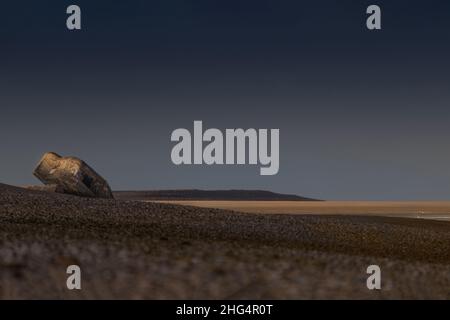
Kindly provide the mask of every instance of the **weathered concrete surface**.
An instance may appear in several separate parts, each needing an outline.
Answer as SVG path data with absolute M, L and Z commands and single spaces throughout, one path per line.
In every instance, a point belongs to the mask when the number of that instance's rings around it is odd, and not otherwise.
M 64 193 L 64 189 L 62 186 L 55 184 L 50 184 L 48 185 L 30 185 L 24 186 L 24 188 L 30 190 L 46 192 L 57 193 Z
M 74 157 L 63 157 L 50 151 L 43 156 L 33 173 L 37 178 L 47 185 L 56 185 L 62 188 L 65 193 L 86 197 L 103 198 L 112 199 L 113 195 L 110 187 L 106 180 L 101 177 L 98 173 L 83 161 Z

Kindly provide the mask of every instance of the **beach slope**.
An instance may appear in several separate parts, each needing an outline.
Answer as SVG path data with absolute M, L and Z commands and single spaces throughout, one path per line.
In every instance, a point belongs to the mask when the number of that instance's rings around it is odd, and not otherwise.
M 149 202 L 91 199 L 22 189 L 0 184 L 0 298 L 20 299 L 24 298 L 135 299 L 253 299 L 286 298 L 290 299 L 395 298 L 450 298 L 450 222 L 429 220 L 367 216 L 318 216 L 239 213 L 232 211 Z M 72 264 L 80 265 L 82 272 L 82 290 L 69 291 L 66 287 L 66 267 Z M 372 264 L 378 264 L 382 270 L 382 290 L 369 291 L 366 286 L 366 267 Z

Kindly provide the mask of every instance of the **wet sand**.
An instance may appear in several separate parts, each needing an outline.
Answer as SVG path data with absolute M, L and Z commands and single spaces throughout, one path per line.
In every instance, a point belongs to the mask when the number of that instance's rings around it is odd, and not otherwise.
M 0 298 L 123 299 L 270 299 L 353 299 L 450 298 L 450 223 L 444 221 L 370 216 L 325 216 L 281 214 L 252 214 L 214 209 L 133 201 L 87 199 L 64 195 L 50 194 L 0 185 Z M 66 266 L 77 263 L 82 268 L 82 291 L 70 291 L 66 289 Z M 366 288 L 366 267 L 371 264 L 379 264 L 382 270 L 382 291 L 371 291 Z
M 427 219 L 442 220 L 450 220 L 450 201 L 218 201 L 214 200 L 208 201 L 197 201 L 161 200 L 160 203 L 169 203 L 183 205 L 188 205 L 206 208 L 215 208 L 252 213 L 279 214 L 285 213 L 290 214 L 329 215 L 363 215 L 393 217 L 401 217 Z

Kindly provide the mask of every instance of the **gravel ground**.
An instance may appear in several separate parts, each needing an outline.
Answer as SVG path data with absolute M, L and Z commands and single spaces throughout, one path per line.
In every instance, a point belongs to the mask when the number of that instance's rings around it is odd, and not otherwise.
M 154 203 L 90 199 L 31 191 L 0 184 L 0 299 L 47 299 L 51 298 L 74 299 L 334 299 L 450 299 L 450 222 L 415 219 L 347 216 L 318 216 L 255 214 Z M 82 289 L 71 291 L 66 288 L 66 266 L 77 263 L 82 269 Z M 366 288 L 366 267 L 372 264 L 380 265 L 382 272 L 382 290 L 371 291 Z

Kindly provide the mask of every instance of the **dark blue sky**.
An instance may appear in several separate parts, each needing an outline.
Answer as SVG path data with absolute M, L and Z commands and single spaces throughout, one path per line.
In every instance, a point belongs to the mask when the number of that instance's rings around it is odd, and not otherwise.
M 0 12 L 0 137 L 1 159 L 0 182 L 14 184 L 37 183 L 30 173 L 43 152 L 50 151 L 82 157 L 108 179 L 114 189 L 203 188 L 258 188 L 328 199 L 450 199 L 450 58 L 450 1 L 325 1 L 247 0 L 69 1 L 42 1 L 18 1 L 2 5 Z M 280 128 L 280 171 L 277 176 L 261 177 L 256 166 L 175 167 L 170 160 L 170 133 L 177 128 L 191 128 L 194 120 L 203 120 L 205 126 L 220 128 Z M 65 27 L 65 8 L 72 3 L 82 8 L 82 31 L 70 32 Z M 370 32 L 365 27 L 366 9 L 369 4 L 378 4 L 382 9 L 382 31 Z

